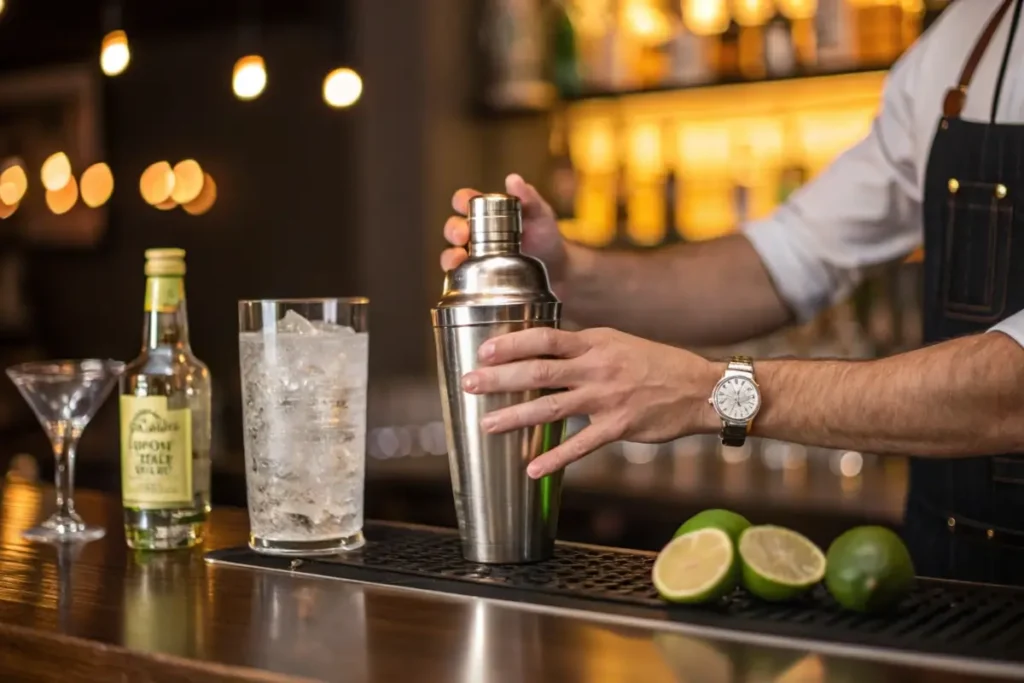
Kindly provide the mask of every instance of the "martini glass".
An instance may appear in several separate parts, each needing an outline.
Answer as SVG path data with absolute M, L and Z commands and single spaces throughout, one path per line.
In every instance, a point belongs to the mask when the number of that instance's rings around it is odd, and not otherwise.
M 106 531 L 103 527 L 87 525 L 74 510 L 73 489 L 75 451 L 82 432 L 109 394 L 125 365 L 119 361 L 88 359 L 29 362 L 9 367 L 6 372 L 33 410 L 50 439 L 55 456 L 57 511 L 40 525 L 26 531 L 21 535 L 28 540 L 49 543 L 84 542 L 101 538 Z

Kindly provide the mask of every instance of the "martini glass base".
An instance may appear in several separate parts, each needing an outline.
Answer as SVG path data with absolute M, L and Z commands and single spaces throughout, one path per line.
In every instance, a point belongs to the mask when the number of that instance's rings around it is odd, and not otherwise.
M 100 539 L 105 535 L 105 528 L 86 524 L 82 520 L 71 517 L 66 518 L 54 515 L 39 525 L 26 530 L 22 534 L 22 538 L 30 541 L 55 544 L 60 543 L 88 542 Z

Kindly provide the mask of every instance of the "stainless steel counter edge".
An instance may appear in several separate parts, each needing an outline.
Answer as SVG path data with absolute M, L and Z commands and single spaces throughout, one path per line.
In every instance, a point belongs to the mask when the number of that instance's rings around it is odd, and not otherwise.
M 592 622 L 694 636 L 741 644 L 803 651 L 821 655 L 843 657 L 887 664 L 911 666 L 970 675 L 979 675 L 1017 680 L 1024 679 L 1024 667 L 978 659 L 917 653 L 763 634 L 626 616 L 572 608 L 566 608 L 507 600 L 466 596 L 423 588 L 392 585 L 346 578 L 326 577 L 302 570 L 301 566 L 291 570 L 253 567 L 229 561 L 206 559 L 209 564 L 242 570 L 261 571 L 329 581 L 338 581 L 365 585 L 384 591 L 425 594 L 454 602 L 486 602 L 524 611 L 578 619 Z

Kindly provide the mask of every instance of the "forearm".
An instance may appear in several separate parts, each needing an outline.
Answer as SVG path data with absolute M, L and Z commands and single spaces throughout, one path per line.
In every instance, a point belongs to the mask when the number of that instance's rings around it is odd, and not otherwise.
M 574 245 L 570 245 L 565 278 L 557 289 L 565 304 L 565 318 L 586 326 L 609 326 L 640 336 L 680 345 L 699 346 L 734 343 L 776 330 L 790 321 L 791 314 L 776 292 L 755 250 L 743 235 L 734 235 L 719 239 L 667 248 L 646 254 L 598 251 Z
M 827 447 L 871 452 L 950 456 L 962 456 L 1023 452 L 1024 440 L 1024 350 L 1012 339 L 1000 333 L 989 333 L 954 340 L 885 359 L 862 362 L 836 361 L 762 361 L 756 369 L 764 405 L 754 423 L 753 434 Z

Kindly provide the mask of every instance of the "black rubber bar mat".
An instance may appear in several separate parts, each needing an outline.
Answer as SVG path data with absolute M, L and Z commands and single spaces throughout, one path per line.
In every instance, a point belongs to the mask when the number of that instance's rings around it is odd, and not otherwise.
M 991 660 L 1024 665 L 1024 590 L 1004 587 L 920 579 L 911 595 L 895 611 L 874 617 L 842 610 L 821 586 L 797 603 L 769 604 L 739 591 L 719 604 L 698 607 L 669 605 L 660 600 L 649 579 L 655 554 L 559 542 L 553 559 L 530 565 L 482 565 L 463 560 L 457 531 L 384 523 L 368 523 L 365 529 L 366 547 L 343 556 L 301 560 L 261 555 L 245 547 L 208 552 L 206 561 L 266 569 L 292 571 L 308 575 L 532 603 L 766 634 L 777 636 L 913 652 Z

